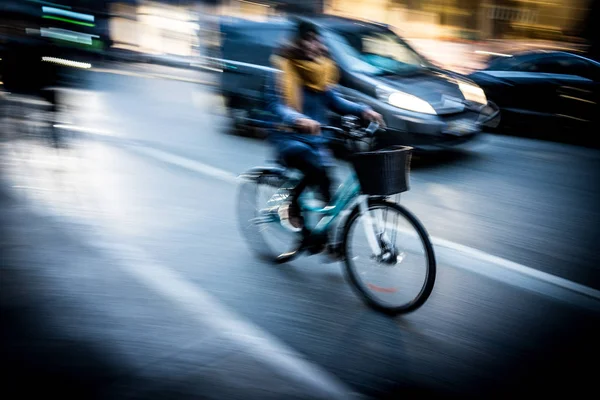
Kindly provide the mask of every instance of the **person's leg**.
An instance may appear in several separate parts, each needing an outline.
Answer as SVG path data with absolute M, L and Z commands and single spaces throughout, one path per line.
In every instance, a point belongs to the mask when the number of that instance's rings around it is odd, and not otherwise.
M 321 196 L 323 201 L 329 203 L 331 199 L 331 181 L 328 174 L 327 168 L 324 164 L 318 150 L 304 143 L 296 142 L 289 147 L 285 153 L 284 160 L 289 167 L 297 169 L 304 175 L 303 179 L 293 192 L 291 202 L 292 206 L 290 216 L 296 212 L 300 213 L 300 209 L 297 201 L 301 193 L 309 186 L 315 187 Z M 327 244 L 328 238 L 326 234 L 321 237 L 315 237 L 307 227 L 302 224 L 303 244 L 318 250 Z
M 307 186 L 314 186 L 325 202 L 329 202 L 331 198 L 331 181 L 326 167 L 322 162 L 318 151 L 306 144 L 300 142 L 296 142 L 288 147 L 284 154 L 284 160 L 289 167 L 297 169 L 302 173 L 304 177 L 300 184 L 295 189 L 293 193 L 297 198 Z
M 316 169 L 317 173 L 314 179 L 320 194 L 324 202 L 328 204 L 331 202 L 332 192 L 332 182 L 329 175 L 329 169 L 325 167 L 320 168 Z
M 290 141 L 279 149 L 280 156 L 287 167 L 299 170 L 303 174 L 300 182 L 290 191 L 289 198 L 289 203 L 285 204 L 280 215 L 282 219 L 282 223 L 292 229 L 301 229 L 305 237 L 311 232 L 306 229 L 298 200 L 302 193 L 310 183 L 311 174 L 307 172 L 307 168 L 304 159 L 310 149 L 305 143 L 294 141 Z

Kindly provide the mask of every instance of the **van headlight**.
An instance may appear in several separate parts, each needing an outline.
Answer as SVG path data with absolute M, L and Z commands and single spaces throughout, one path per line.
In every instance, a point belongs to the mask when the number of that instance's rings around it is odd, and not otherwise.
M 377 97 L 393 106 L 410 111 L 434 115 L 437 113 L 428 102 L 412 95 L 386 87 L 377 87 L 376 90 Z
M 478 86 L 472 84 L 464 83 L 459 83 L 458 85 L 461 92 L 466 100 L 481 104 L 487 104 L 487 99 L 484 91 Z

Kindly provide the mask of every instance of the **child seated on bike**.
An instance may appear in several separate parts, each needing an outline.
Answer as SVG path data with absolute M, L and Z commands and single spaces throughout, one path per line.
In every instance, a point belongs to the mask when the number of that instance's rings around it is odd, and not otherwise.
M 285 125 L 296 127 L 294 132 L 281 131 L 271 133 L 270 138 L 280 158 L 286 166 L 299 170 L 303 175 L 302 181 L 291 193 L 288 202 L 281 207 L 279 213 L 283 224 L 289 229 L 303 232 L 303 240 L 299 247 L 305 245 L 310 233 L 306 227 L 297 201 L 299 196 L 306 187 L 315 187 L 325 203 L 329 203 L 331 199 L 331 181 L 328 170 L 332 165 L 332 159 L 325 140 L 320 132 L 320 125 L 327 125 L 327 111 L 331 110 L 339 114 L 350 114 L 383 124 L 382 116 L 366 106 L 347 101 L 334 91 L 333 86 L 337 83 L 338 72 L 334 62 L 330 59 L 319 34 L 317 26 L 307 20 L 299 20 L 292 43 L 277 50 L 272 59 L 274 67 L 283 72 L 273 77 L 267 88 L 266 97 L 268 110 L 280 118 Z

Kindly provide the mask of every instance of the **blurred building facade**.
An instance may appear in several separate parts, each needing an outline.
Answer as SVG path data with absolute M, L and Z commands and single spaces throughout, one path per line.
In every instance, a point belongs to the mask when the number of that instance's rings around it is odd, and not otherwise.
M 591 41 L 596 34 L 594 27 L 596 22 L 589 18 L 589 11 L 598 0 L 53 0 L 52 2 L 97 15 L 97 30 L 109 38 L 109 45 L 114 48 L 154 54 L 170 54 L 180 56 L 202 55 L 201 41 L 214 37 L 213 33 L 218 26 L 216 16 L 234 16 L 259 20 L 284 13 L 324 13 L 386 23 L 405 38 L 416 39 L 465 41 L 500 40 L 543 40 L 559 42 L 581 42 L 583 38 Z M 10 2 L 34 4 L 43 2 L 36 0 L 2 0 L 3 3 Z
M 399 29 L 410 37 L 423 37 L 441 39 L 460 39 L 475 40 L 498 39 L 520 39 L 524 38 L 552 40 L 567 40 L 575 35 L 579 27 L 585 20 L 591 0 L 407 0 L 328 0 L 323 11 L 334 14 L 370 19 L 389 24 Z
M 219 10 L 221 14 L 242 15 L 252 18 L 274 14 L 283 10 L 292 11 L 319 12 L 386 23 L 411 37 L 446 39 L 450 38 L 473 40 L 526 38 L 563 41 L 575 38 L 585 20 L 593 0 L 285 0 L 221 0 Z

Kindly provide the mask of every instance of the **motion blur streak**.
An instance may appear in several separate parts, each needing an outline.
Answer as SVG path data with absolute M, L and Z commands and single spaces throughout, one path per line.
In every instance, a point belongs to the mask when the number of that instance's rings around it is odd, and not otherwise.
M 43 28 L 39 30 L 43 36 L 58 39 L 69 41 L 77 43 L 82 43 L 86 44 L 91 45 L 93 41 L 92 38 L 99 38 L 99 35 L 86 34 L 65 29 L 49 28 Z
M 507 57 L 512 57 L 512 55 L 508 54 L 499 53 L 488 51 L 476 50 L 475 53 L 478 54 L 492 55 L 496 56 Z
M 51 15 L 45 15 L 41 18 L 48 19 L 57 21 L 66 22 L 72 24 L 90 27 L 94 27 L 96 25 L 92 23 L 78 21 L 71 19 L 53 16 Z
M 79 68 L 88 69 L 92 67 L 92 65 L 88 63 L 73 61 L 59 58 L 51 57 L 42 57 L 42 60 L 47 62 L 51 62 L 66 66 Z
M 44 13 L 52 14 L 70 17 L 82 20 L 93 22 L 95 20 L 93 15 L 89 15 L 55 8 L 51 7 L 47 7 L 45 5 L 42 9 Z

